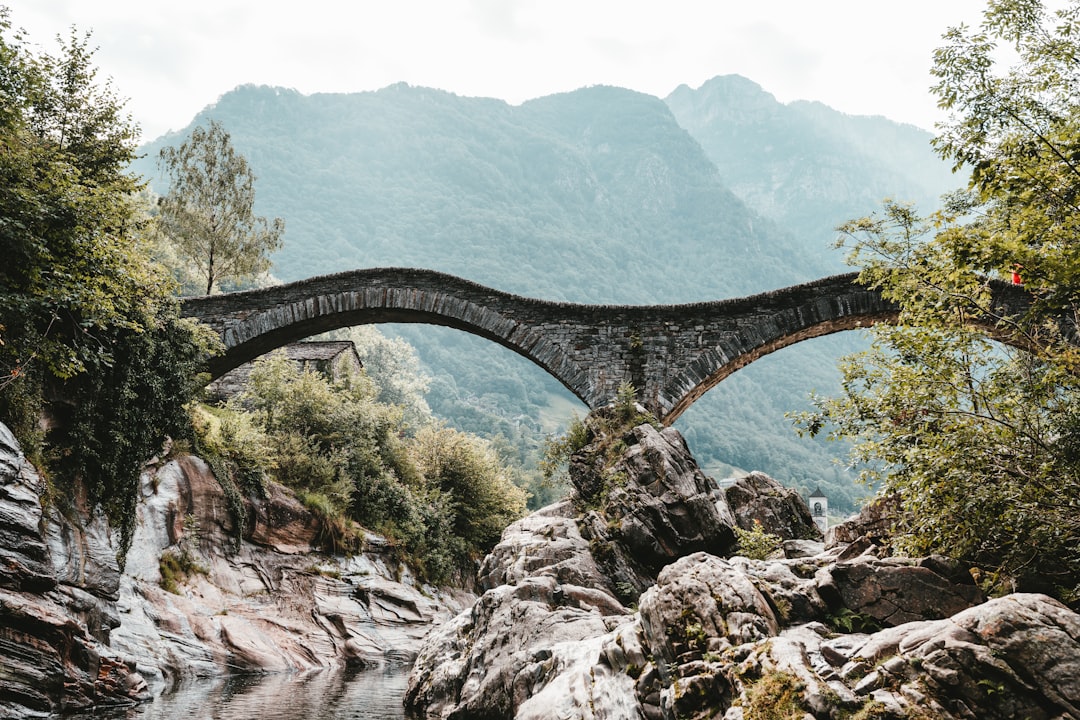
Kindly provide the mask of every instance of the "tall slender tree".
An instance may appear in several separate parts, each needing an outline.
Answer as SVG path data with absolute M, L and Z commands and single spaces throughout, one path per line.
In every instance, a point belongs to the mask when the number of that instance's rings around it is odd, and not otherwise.
M 212 293 L 220 281 L 227 278 L 243 279 L 265 272 L 272 266 L 268 255 L 281 247 L 285 221 L 277 217 L 272 221 L 254 215 L 255 177 L 245 157 L 234 150 L 230 135 L 220 123 L 212 119 L 206 127 L 198 126 L 180 146 L 163 148 L 158 161 L 170 180 L 170 189 L 160 202 L 160 227 L 172 240 L 181 254 L 190 260 L 204 280 L 206 294 Z

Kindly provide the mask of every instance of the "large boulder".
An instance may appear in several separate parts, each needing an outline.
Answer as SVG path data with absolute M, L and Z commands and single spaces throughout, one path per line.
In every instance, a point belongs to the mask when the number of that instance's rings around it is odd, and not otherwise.
M 591 446 L 571 460 L 570 477 L 577 490 L 576 500 L 558 503 L 511 525 L 481 567 L 479 581 L 485 592 L 472 610 L 438 629 L 429 638 L 412 671 L 405 704 L 428 717 L 487 717 L 550 718 L 561 712 L 571 717 L 587 705 L 591 717 L 626 718 L 638 713 L 635 691 L 647 662 L 629 605 L 656 580 L 656 572 L 682 556 L 705 550 L 724 552 L 734 547 L 734 520 L 715 484 L 700 471 L 678 431 L 645 424 L 627 430 L 617 437 L 599 434 Z
M 583 657 L 586 669 L 594 665 L 600 638 L 631 619 L 630 613 L 610 592 L 572 518 L 573 506 L 564 502 L 510 525 L 482 567 L 481 582 L 486 589 L 472 608 L 434 631 L 427 639 L 413 667 L 405 703 L 431 717 L 552 717 L 534 699 L 530 707 L 541 708 L 540 714 L 521 710 L 524 704 L 541 693 L 552 678 L 579 673 Z
M 570 478 L 577 492 L 577 503 L 584 515 L 583 533 L 594 545 L 601 565 L 620 587 L 634 587 L 624 598 L 631 600 L 652 581 L 663 567 L 678 558 L 699 551 L 723 555 L 735 547 L 735 519 L 717 485 L 700 470 L 680 433 L 673 428 L 659 429 L 650 424 L 641 424 L 622 433 L 599 434 L 591 445 L 570 460 Z
M 867 503 L 859 513 L 828 529 L 825 539 L 827 548 L 857 544 L 861 551 L 869 547 L 884 547 L 888 545 L 892 536 L 892 530 L 900 511 L 899 498 L 895 494 L 876 498 Z
M 893 626 L 914 621 L 943 619 L 983 601 L 985 597 L 969 575 L 952 562 L 940 557 L 931 557 L 914 560 L 906 558 L 878 558 L 865 554 L 852 560 L 833 563 L 822 569 L 817 578 L 819 592 L 833 611 L 846 613 L 860 622 L 886 626 Z
M 814 521 L 809 509 L 797 491 L 784 487 L 777 481 L 762 472 L 751 472 L 723 490 L 725 497 L 739 527 L 745 530 L 751 530 L 759 524 L 763 531 L 780 537 L 785 540 L 822 540 L 822 533 Z

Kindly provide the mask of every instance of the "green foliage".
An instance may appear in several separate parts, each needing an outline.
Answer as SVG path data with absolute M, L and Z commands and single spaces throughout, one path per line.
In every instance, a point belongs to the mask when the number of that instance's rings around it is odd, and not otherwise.
M 948 208 L 925 219 L 908 206 L 888 202 L 881 214 L 847 223 L 840 230 L 863 280 L 900 304 L 900 326 L 875 328 L 873 348 L 843 365 L 843 394 L 837 399 L 817 399 L 818 412 L 801 416 L 802 427 L 814 434 L 831 422 L 831 433 L 856 440 L 853 459 L 867 465 L 862 474 L 902 500 L 899 547 L 911 553 L 942 552 L 982 568 L 997 590 L 1033 589 L 1076 603 L 1080 581 L 1080 460 L 1076 433 L 1080 425 L 1080 381 L 1077 349 L 1059 319 L 1080 311 L 1080 256 L 1075 238 L 1080 225 L 1080 209 L 1075 200 L 1080 171 L 1071 157 L 1080 143 L 1080 119 L 1077 27 L 1080 3 L 1073 2 L 1050 18 L 1035 0 L 1003 0 L 989 3 L 982 30 L 952 29 L 935 57 L 939 98 L 952 113 L 936 143 L 941 154 L 973 170 L 968 193 L 955 196 Z M 987 276 L 1009 273 L 1018 264 L 1033 307 L 1008 318 L 992 305 Z M 1001 76 L 995 75 L 994 42 L 1006 42 L 1018 52 L 1019 63 Z M 1013 347 L 992 344 L 987 336 L 1004 341 Z
M 166 436 L 186 433 L 185 405 L 194 392 L 196 370 L 214 342 L 212 336 L 179 317 L 167 276 L 148 258 L 147 219 L 133 196 L 139 184 L 126 168 L 133 161 L 136 130 L 110 84 L 98 85 L 88 37 L 71 33 L 57 57 L 36 51 L 19 32 L 13 32 L 7 8 L 0 8 L 0 253 L 4 260 L 0 272 L 0 419 L 15 429 L 33 457 L 42 458 L 55 481 L 68 486 L 81 482 L 120 530 L 118 556 L 122 559 L 131 540 L 139 474 L 145 462 L 159 450 Z M 46 436 L 36 429 L 44 414 L 51 430 Z
M 373 326 L 359 326 L 328 334 L 335 339 L 349 340 L 353 342 L 364 368 L 365 374 L 374 384 L 377 389 L 377 400 L 382 403 L 403 408 L 403 420 L 412 431 L 433 421 L 433 417 L 425 396 L 429 390 L 431 379 L 422 369 L 414 348 L 406 340 L 386 336 Z
M 0 313 L 4 319 L 4 343 L 0 350 L 0 382 L 7 386 L 35 365 L 47 375 L 65 379 L 83 371 L 98 356 L 108 362 L 112 345 L 99 334 L 115 327 L 142 328 L 140 306 L 147 298 L 146 287 L 158 280 L 139 252 L 139 221 L 127 199 L 137 182 L 123 170 L 133 157 L 136 128 L 122 114 L 122 106 L 109 85 L 97 86 L 88 39 L 72 34 L 57 57 L 33 52 L 20 33 L 12 33 L 7 8 L 0 8 L 0 85 L 4 109 L 0 114 L 0 218 L 0 243 L 5 261 L 0 271 Z
M 545 440 L 540 467 L 545 478 L 550 479 L 565 471 L 570 458 L 595 440 L 600 439 L 602 443 L 597 449 L 613 459 L 624 450 L 623 435 L 637 425 L 650 424 L 659 427 L 659 423 L 654 416 L 646 411 L 637 403 L 636 390 L 632 384 L 625 382 L 618 387 L 616 400 L 608 407 L 592 413 L 583 420 L 574 415 L 563 436 L 550 436 Z
M 504 474 L 498 456 L 486 441 L 450 428 L 429 425 L 419 432 L 412 446 L 412 453 L 417 465 L 427 482 L 452 499 L 454 514 L 453 533 L 465 541 L 468 552 L 476 555 L 491 549 L 498 540 L 504 527 L 524 514 L 526 497 L 524 491 L 514 486 Z
M 564 472 L 567 464 L 574 454 L 584 449 L 590 440 L 590 432 L 585 422 L 574 414 L 564 434 L 557 436 L 549 436 L 545 441 L 543 457 L 540 466 L 545 478 L 549 479 L 555 477 L 557 473 Z
M 190 551 L 185 549 L 180 552 L 167 551 L 162 553 L 159 559 L 160 587 L 168 592 L 180 595 L 180 584 L 193 575 L 199 574 L 208 575 L 208 570 L 197 561 Z
M 206 128 L 196 127 L 178 148 L 166 147 L 159 152 L 160 163 L 169 180 L 170 190 L 160 201 L 160 228 L 173 242 L 177 250 L 194 265 L 205 282 L 205 293 L 210 294 L 221 281 L 228 278 L 246 278 L 266 272 L 270 266 L 269 254 L 281 247 L 284 221 L 277 217 L 271 222 L 254 214 L 254 176 L 244 156 L 235 151 L 229 134 L 220 123 L 211 120 Z
M 254 425 L 246 414 L 225 408 L 214 408 L 198 405 L 191 408 L 196 453 L 206 461 L 225 494 L 236 530 L 236 542 L 242 538 L 246 527 L 246 515 L 245 496 L 263 497 L 266 493 L 264 480 L 273 463 L 269 440 L 261 430 Z
M 429 580 L 440 582 L 471 571 L 475 558 L 492 547 L 505 526 L 524 512 L 525 493 L 510 482 L 506 469 L 492 445 L 459 431 L 428 423 L 410 436 L 403 421 L 404 408 L 379 402 L 379 389 L 361 373 L 334 385 L 320 374 L 300 369 L 281 354 L 274 354 L 254 365 L 247 390 L 215 415 L 244 417 L 258 432 L 258 464 L 281 483 L 294 489 L 305 505 L 323 519 L 324 545 L 334 551 L 359 549 L 360 525 L 385 535 Z
M 857 633 L 872 633 L 882 629 L 881 623 L 875 618 L 866 614 L 856 612 L 845 606 L 835 613 L 827 616 L 828 624 L 838 632 L 846 634 Z
M 765 532 L 761 522 L 756 519 L 752 530 L 747 530 L 737 527 L 733 528 L 738 542 L 737 553 L 750 559 L 759 560 L 765 560 L 770 558 L 781 548 L 782 540 L 779 536 Z

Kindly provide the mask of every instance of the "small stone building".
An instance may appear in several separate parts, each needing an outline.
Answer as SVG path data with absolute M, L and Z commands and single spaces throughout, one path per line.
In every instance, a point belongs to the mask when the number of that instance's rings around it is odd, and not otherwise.
M 350 339 L 343 341 L 305 341 L 287 345 L 273 352 L 283 352 L 289 360 L 299 365 L 301 369 L 318 372 L 332 382 L 343 379 L 351 373 L 358 372 L 363 366 L 354 344 Z M 236 368 L 210 383 L 207 387 L 208 398 L 212 400 L 225 400 L 241 392 L 246 386 L 254 365 L 253 361 Z

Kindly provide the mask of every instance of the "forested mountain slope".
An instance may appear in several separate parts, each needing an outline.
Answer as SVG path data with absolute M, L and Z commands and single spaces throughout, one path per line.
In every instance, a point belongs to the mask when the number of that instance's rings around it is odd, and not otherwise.
M 717 139 L 722 117 L 743 117 L 721 101 L 741 96 L 679 88 L 668 101 L 615 87 L 593 87 L 514 105 L 399 84 L 375 92 L 308 96 L 280 88 L 244 86 L 225 95 L 193 120 L 193 126 L 211 117 L 223 123 L 257 174 L 257 213 L 287 219 L 284 248 L 274 256 L 274 275 L 285 281 L 358 267 L 413 266 L 445 271 L 509 292 L 548 299 L 595 303 L 671 303 L 739 296 L 813 279 L 841 269 L 837 254 L 829 250 L 821 220 L 807 217 L 819 189 L 812 179 L 792 179 L 792 191 L 759 191 L 773 180 L 754 177 L 753 143 L 731 130 L 727 150 Z M 763 470 L 786 482 L 811 488 L 821 481 L 842 508 L 860 492 L 828 466 L 833 449 L 796 439 L 782 413 L 805 404 L 806 392 L 835 384 L 834 348 L 816 341 L 799 345 L 738 374 L 704 397 L 679 423 L 702 463 L 724 474 L 730 466 Z M 462 333 L 427 326 L 393 327 L 416 346 L 434 379 L 429 399 L 435 411 L 463 429 L 501 433 L 523 450 L 583 406 L 537 368 L 507 350 Z M 773 127 L 747 112 L 737 132 L 781 132 L 789 143 L 769 145 L 777 155 L 755 161 L 763 173 L 793 172 L 826 156 L 835 164 L 833 190 L 841 194 L 854 187 L 898 185 L 904 174 L 890 159 L 850 167 L 837 148 L 873 146 L 859 122 L 814 106 L 789 111 L 778 105 L 785 120 Z M 158 184 L 154 161 L 161 146 L 179 143 L 190 128 L 151 142 L 136 169 Z M 836 206 L 869 213 L 878 199 L 834 198 Z M 860 135 L 860 142 L 822 141 L 833 133 Z M 752 91 L 742 99 L 769 108 Z
M 275 275 L 285 281 L 362 266 L 419 266 L 448 272 L 512 292 L 556 300 L 643 303 L 701 300 L 768 289 L 795 281 L 797 265 L 826 265 L 745 207 L 723 184 L 716 168 L 658 98 L 604 86 L 539 99 L 514 107 L 500 101 L 459 97 L 439 90 L 396 85 L 374 93 L 305 96 L 289 90 L 248 86 L 232 91 L 200 115 L 221 120 L 258 175 L 258 213 L 287 218 L 286 246 L 275 256 Z M 180 138 L 167 136 L 151 144 L 142 171 L 151 173 L 157 149 Z

